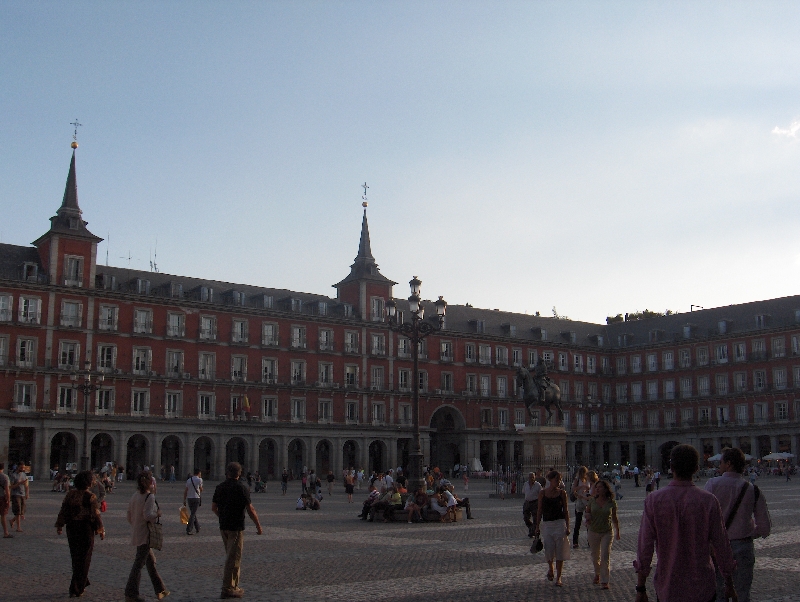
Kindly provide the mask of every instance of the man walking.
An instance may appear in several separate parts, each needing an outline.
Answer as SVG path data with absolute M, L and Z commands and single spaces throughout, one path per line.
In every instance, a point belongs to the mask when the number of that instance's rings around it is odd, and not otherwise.
M 633 563 L 637 573 L 636 602 L 649 602 L 645 584 L 650 571 L 654 550 L 659 558 L 654 584 L 659 602 L 713 602 L 716 598 L 714 558 L 725 580 L 725 600 L 737 601 L 732 575 L 735 564 L 724 526 L 719 502 L 712 494 L 696 487 L 693 482 L 693 476 L 699 468 L 699 454 L 692 445 L 681 444 L 673 448 L 669 457 L 674 478 L 664 490 L 651 493 L 645 500 L 638 541 L 637 560 Z
M 737 563 L 733 576 L 734 585 L 740 602 L 749 602 L 755 561 L 753 539 L 770 535 L 771 523 L 766 502 L 758 487 L 749 483 L 744 477 L 745 457 L 743 452 L 736 448 L 727 448 L 723 450 L 720 465 L 721 476 L 710 479 L 705 486 L 705 490 L 711 492 L 719 501 L 733 555 Z M 717 600 L 724 601 L 723 577 L 717 574 Z
M 24 470 L 24 466 L 20 463 L 17 467 L 16 473 L 11 476 L 11 506 L 14 517 L 10 521 L 11 528 L 16 520 L 16 531 L 22 533 L 21 524 L 25 517 L 26 502 L 29 497 L 29 486 L 28 477 Z
M 184 493 L 184 505 L 188 505 L 190 515 L 186 530 L 187 535 L 191 535 L 193 527 L 198 534 L 200 529 L 196 513 L 201 504 L 201 494 L 203 490 L 203 482 L 200 469 L 194 469 L 194 475 L 187 480 Z
M 245 510 L 255 525 L 259 536 L 263 531 L 257 513 L 251 502 L 249 487 L 239 480 L 242 470 L 240 463 L 232 462 L 226 467 L 226 480 L 218 485 L 215 490 L 212 501 L 212 510 L 219 518 L 220 531 L 226 552 L 221 598 L 242 598 L 244 593 L 243 589 L 239 587 L 241 561 L 244 538 L 244 516 Z
M 10 504 L 10 483 L 7 475 L 4 474 L 4 463 L 0 463 L 0 522 L 2 525 L 4 539 L 14 537 L 9 532 L 6 519 Z
M 533 517 L 537 515 L 538 501 L 538 496 L 542 489 L 541 485 L 536 480 L 536 476 L 535 472 L 531 472 L 528 479 L 523 487 L 524 500 L 523 507 L 523 518 L 525 523 L 528 528 L 528 537 L 534 537 L 535 531 L 535 527 Z

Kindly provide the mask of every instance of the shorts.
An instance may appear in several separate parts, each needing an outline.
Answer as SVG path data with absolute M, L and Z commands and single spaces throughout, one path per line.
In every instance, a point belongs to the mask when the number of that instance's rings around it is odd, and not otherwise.
M 0 515 L 6 515 L 9 509 L 9 503 L 6 497 L 3 495 L 0 499 Z
M 347 494 L 353 494 L 354 492 L 354 486 L 351 484 L 346 484 L 345 486 L 345 490 Z
M 26 499 L 22 496 L 11 496 L 11 504 L 12 512 L 14 516 L 24 516 L 25 514 Z

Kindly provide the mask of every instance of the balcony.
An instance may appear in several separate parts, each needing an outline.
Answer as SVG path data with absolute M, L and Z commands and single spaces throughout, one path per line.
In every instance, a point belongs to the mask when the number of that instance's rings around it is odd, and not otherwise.
M 81 327 L 81 318 L 76 316 L 62 316 L 60 320 L 60 326 L 68 328 L 77 328 Z
M 334 344 L 331 342 L 320 342 L 320 343 L 319 347 L 320 351 L 334 351 Z
M 274 347 L 278 346 L 278 342 L 277 338 L 273 337 L 265 337 L 263 338 L 262 339 L 262 346 L 265 346 Z
M 136 334 L 150 334 L 152 331 L 152 320 L 145 320 L 141 321 L 134 321 L 133 332 Z
M 184 337 L 184 327 L 180 325 L 168 325 L 167 328 L 166 336 L 171 337 Z
M 238 333 L 234 333 L 232 336 L 232 340 L 231 342 L 235 344 L 247 344 L 248 342 L 248 338 L 247 334 Z
M 209 341 L 214 341 L 217 337 L 215 329 L 205 328 L 200 329 L 200 340 Z
M 453 362 L 453 356 L 450 354 L 442 354 L 440 357 L 440 361 L 445 362 Z
M 345 344 L 344 352 L 350 354 L 358 354 L 359 352 L 358 345 L 356 344 Z
M 12 320 L 12 313 L 10 310 L 6 309 L 2 309 L 1 311 L 0 309 L 0 322 L 8 322 Z

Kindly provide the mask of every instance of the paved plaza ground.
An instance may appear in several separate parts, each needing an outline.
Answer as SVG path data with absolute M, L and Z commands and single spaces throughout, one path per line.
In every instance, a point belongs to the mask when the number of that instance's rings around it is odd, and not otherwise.
M 612 548 L 612 589 L 604 592 L 591 584 L 592 572 L 584 531 L 581 536 L 582 545 L 565 564 L 563 589 L 546 580 L 547 566 L 541 553 L 531 556 L 519 499 L 489 499 L 490 482 L 473 480 L 469 490 L 475 520 L 446 524 L 368 523 L 356 519 L 366 492 L 358 492 L 349 505 L 340 485 L 324 500 L 321 512 L 293 510 L 300 484 L 291 482 L 288 496 L 281 497 L 279 484 L 270 483 L 267 494 L 252 494 L 265 531 L 259 538 L 248 519 L 241 584 L 247 600 L 415 601 L 419 599 L 482 601 L 543 600 L 634 600 L 635 575 L 632 568 L 645 490 L 625 481 L 620 509 L 622 539 Z M 50 492 L 50 483 L 33 483 L 24 530 L 13 539 L 0 539 L 0 601 L 31 601 L 67 598 L 71 562 L 65 536 L 58 537 L 53 526 L 63 495 Z M 161 483 L 157 493 L 164 515 L 165 546 L 157 555 L 159 570 L 172 594 L 167 600 L 194 601 L 219 599 L 224 552 L 210 504 L 214 483 L 207 483 L 206 500 L 200 510 L 201 534 L 187 537 L 178 518 L 184 484 Z M 768 501 L 773 522 L 773 535 L 758 542 L 753 601 L 800 601 L 800 480 L 764 477 L 758 481 Z M 94 601 L 124 600 L 123 589 L 133 557 L 125 511 L 134 486 L 125 482 L 108 498 L 109 508 L 104 516 L 108 539 L 96 542 L 90 577 L 92 583 L 83 599 Z M 141 594 L 155 601 L 147 576 L 143 576 Z M 656 600 L 649 580 L 650 600 Z

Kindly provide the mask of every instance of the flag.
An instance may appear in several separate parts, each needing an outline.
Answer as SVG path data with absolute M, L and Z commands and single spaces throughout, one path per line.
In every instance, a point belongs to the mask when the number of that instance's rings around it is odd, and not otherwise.
M 249 400 L 247 395 L 245 395 L 243 401 L 243 407 L 244 411 L 249 412 L 250 410 L 250 405 Z

